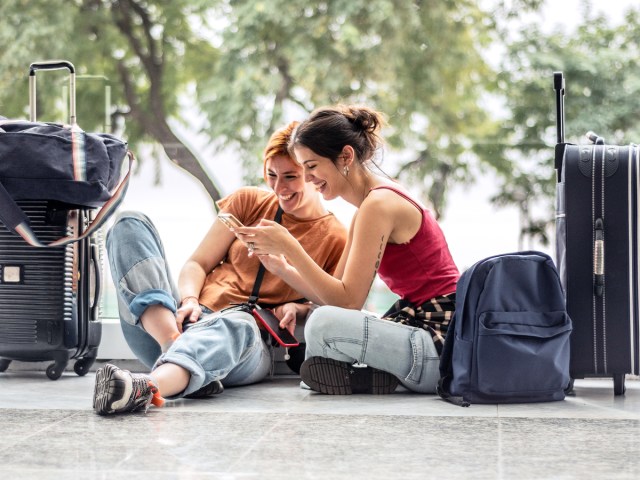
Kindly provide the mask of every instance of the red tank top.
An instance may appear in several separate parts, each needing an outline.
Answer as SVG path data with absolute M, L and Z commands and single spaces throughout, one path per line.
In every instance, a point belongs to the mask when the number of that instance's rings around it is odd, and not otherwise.
M 436 220 L 429 211 L 400 190 L 390 186 L 381 186 L 373 189 L 389 189 L 406 199 L 416 206 L 422 212 L 422 223 L 419 230 L 408 243 L 400 244 L 387 243 L 378 272 L 379 276 L 393 292 L 417 306 L 432 298 L 455 292 L 459 273 L 451 255 L 444 235 Z

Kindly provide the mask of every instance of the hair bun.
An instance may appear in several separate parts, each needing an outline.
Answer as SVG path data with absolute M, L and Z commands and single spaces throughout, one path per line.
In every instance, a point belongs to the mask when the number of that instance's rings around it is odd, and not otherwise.
M 289 146 L 292 150 L 296 145 L 301 145 L 311 150 L 318 155 L 329 159 L 335 163 L 342 153 L 345 146 L 349 145 L 354 149 L 357 161 L 361 163 L 371 161 L 383 142 L 378 133 L 384 124 L 384 118 L 382 114 L 365 106 L 339 104 L 334 106 L 320 107 L 313 111 L 307 119 L 303 121 L 293 133 Z
M 367 133 L 376 134 L 380 129 L 383 123 L 382 114 L 370 108 L 362 106 L 344 106 L 342 110 L 343 115 L 357 128 Z

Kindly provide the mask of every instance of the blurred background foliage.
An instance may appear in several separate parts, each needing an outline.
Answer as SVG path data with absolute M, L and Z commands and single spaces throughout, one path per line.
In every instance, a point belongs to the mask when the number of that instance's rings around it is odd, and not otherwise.
M 627 142 L 640 137 L 640 68 L 640 7 L 629 10 L 620 26 L 592 13 L 588 0 L 583 2 L 575 31 L 547 31 L 539 14 L 545 0 L 323 0 L 2 0 L 0 10 L 0 114 L 13 119 L 27 117 L 27 67 L 32 61 L 61 58 L 72 61 L 82 77 L 78 81 L 78 117 L 84 130 L 104 130 L 105 76 L 110 88 L 109 115 L 114 133 L 127 139 L 135 151 L 139 144 L 156 144 L 155 153 L 142 161 L 172 161 L 196 177 L 214 201 L 223 194 L 210 173 L 216 171 L 216 162 L 236 161 L 242 165 L 247 184 L 259 184 L 261 151 L 269 135 L 284 122 L 303 118 L 317 106 L 336 103 L 362 103 L 386 113 L 389 125 L 384 133 L 389 146 L 380 168 L 414 188 L 441 216 L 452 184 L 469 183 L 489 171 L 497 181 L 496 205 L 514 205 L 519 209 L 521 237 L 546 243 L 553 220 L 555 117 L 553 71 L 563 70 L 567 79 L 567 140 L 582 143 L 579 136 L 592 129 L 611 142 Z M 38 77 L 38 110 L 40 119 L 62 118 L 65 106 L 60 96 L 48 94 L 64 87 L 64 72 Z M 179 134 L 179 130 L 205 136 L 218 152 L 234 152 L 206 159 Z

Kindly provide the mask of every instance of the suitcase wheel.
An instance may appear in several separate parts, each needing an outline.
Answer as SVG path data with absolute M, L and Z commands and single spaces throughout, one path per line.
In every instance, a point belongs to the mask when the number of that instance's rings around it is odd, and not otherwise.
M 86 358 L 86 357 L 76 361 L 74 365 L 74 372 L 79 376 L 84 376 L 89 370 L 95 361 L 95 358 Z
M 11 360 L 7 359 L 0 359 L 0 372 L 5 372 L 8 368 L 11 362 Z
M 620 395 L 624 395 L 624 394 L 626 390 L 625 383 L 625 375 L 623 374 L 615 374 L 613 375 L 614 387 L 614 395 L 618 396 Z
M 53 363 L 48 366 L 46 370 L 46 374 L 48 378 L 52 380 L 56 380 L 59 379 L 64 371 L 66 364 Z

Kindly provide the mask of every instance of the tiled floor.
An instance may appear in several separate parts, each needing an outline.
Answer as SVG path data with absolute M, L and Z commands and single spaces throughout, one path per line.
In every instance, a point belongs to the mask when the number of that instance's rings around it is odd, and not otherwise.
M 163 479 L 429 479 L 640 479 L 640 381 L 628 378 L 626 396 L 614 397 L 611 379 L 576 380 L 576 395 L 562 402 L 520 405 L 473 405 L 469 408 L 456 407 L 431 396 L 413 394 L 403 390 L 387 396 L 324 396 L 298 388 L 298 378 L 282 375 L 258 385 L 227 390 L 220 396 L 205 400 L 178 400 L 161 409 L 151 408 L 147 414 L 100 417 L 91 410 L 94 372 L 80 378 L 70 371 L 57 381 L 49 381 L 42 371 L 10 371 L 0 375 L 0 479 L 123 479 L 144 478 Z

